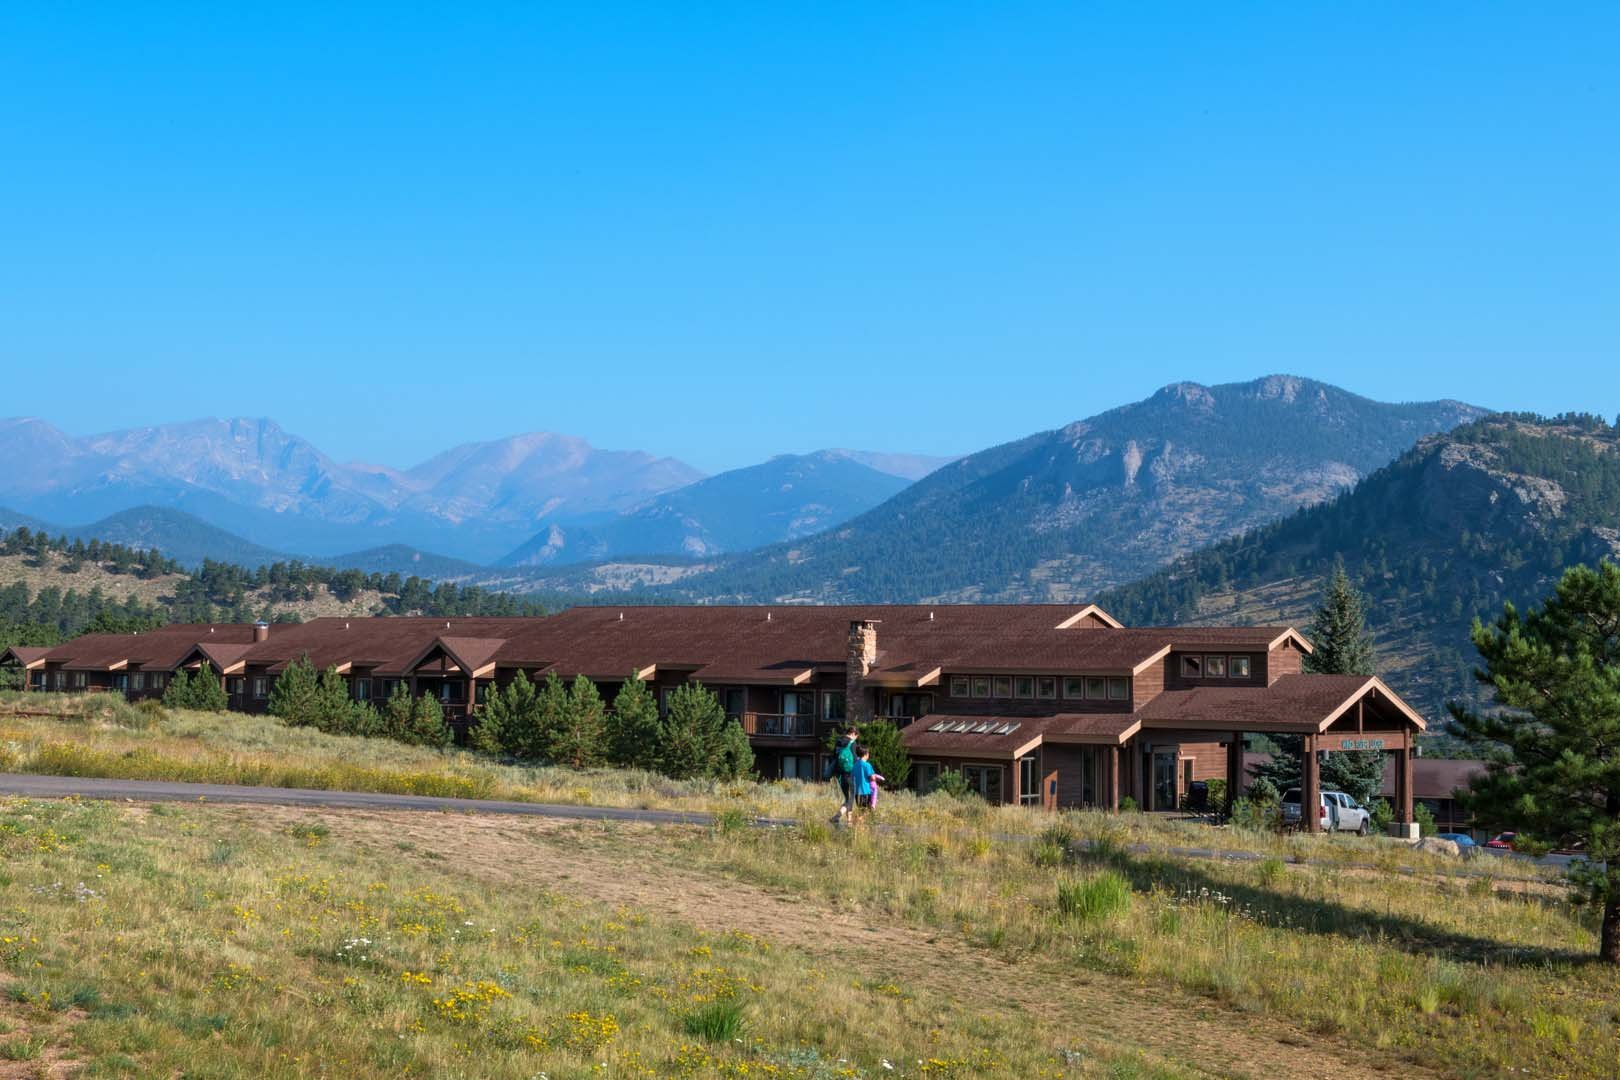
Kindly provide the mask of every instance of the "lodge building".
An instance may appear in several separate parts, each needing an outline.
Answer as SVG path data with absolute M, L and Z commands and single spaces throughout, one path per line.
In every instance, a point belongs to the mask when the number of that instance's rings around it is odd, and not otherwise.
M 0 661 L 22 669 L 31 690 L 160 696 L 175 672 L 207 666 L 220 673 L 233 711 L 263 712 L 277 674 L 303 656 L 348 678 L 355 699 L 382 701 L 400 685 L 436 697 L 462 737 L 489 691 L 523 671 L 531 678 L 587 676 L 609 700 L 632 675 L 647 681 L 662 705 L 677 687 L 696 681 L 711 689 L 749 735 L 763 777 L 818 779 L 832 726 L 882 716 L 899 723 L 914 765 L 914 783 L 926 787 L 944 770 L 959 771 L 987 800 L 1040 806 L 1117 808 L 1126 797 L 1145 810 L 1174 809 L 1203 782 L 1220 778 L 1236 789 L 1244 778 L 1243 736 L 1248 733 L 1303 735 L 1307 807 L 1320 778 L 1315 750 L 1378 749 L 1392 754 L 1396 818 L 1412 821 L 1412 746 L 1425 721 L 1377 677 L 1302 674 L 1310 643 L 1291 627 L 1128 628 L 1094 605 L 766 606 L 575 607 L 551 616 L 522 618 L 323 618 L 300 624 L 173 625 L 133 635 L 87 635 L 53 648 L 11 648 Z

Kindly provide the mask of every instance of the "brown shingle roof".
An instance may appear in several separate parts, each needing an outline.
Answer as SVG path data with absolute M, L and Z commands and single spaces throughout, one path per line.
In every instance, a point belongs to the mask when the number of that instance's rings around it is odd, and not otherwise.
M 253 626 L 245 624 L 172 624 L 137 634 L 93 634 L 80 637 L 51 649 L 47 656 L 48 661 L 72 668 L 107 670 L 121 662 L 151 670 L 172 670 L 201 642 L 220 644 L 252 643 Z
M 51 650 L 49 647 L 11 646 L 0 655 L 0 662 L 9 657 L 25 667 L 45 659 Z
M 1373 676 L 1296 674 L 1283 676 L 1267 687 L 1221 687 L 1209 686 L 1165 691 L 1147 703 L 1138 713 L 1145 727 L 1196 727 L 1214 724 L 1224 727 L 1241 726 L 1246 730 L 1299 729 L 1300 724 L 1320 724 L 1344 704 L 1378 683 Z

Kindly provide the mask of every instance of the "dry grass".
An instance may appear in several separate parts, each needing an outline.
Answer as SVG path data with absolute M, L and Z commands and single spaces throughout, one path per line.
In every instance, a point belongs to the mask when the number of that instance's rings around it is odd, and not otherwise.
M 953 1000 L 951 971 L 926 986 L 867 980 L 858 958 L 774 945 L 755 933 L 701 928 L 657 906 L 602 903 L 558 880 L 555 887 L 512 887 L 445 858 L 414 858 L 392 829 L 348 837 L 343 819 L 194 806 L 127 809 L 107 804 L 10 800 L 0 805 L 0 839 L 8 903 L 0 922 L 0 955 L 8 994 L 0 1010 L 8 1029 L 27 1032 L 18 1049 L 91 1076 L 548 1078 L 614 1077 L 1166 1077 L 1190 1075 L 1114 1045 L 1082 1045 L 1043 1020 L 1014 1011 L 985 1013 Z

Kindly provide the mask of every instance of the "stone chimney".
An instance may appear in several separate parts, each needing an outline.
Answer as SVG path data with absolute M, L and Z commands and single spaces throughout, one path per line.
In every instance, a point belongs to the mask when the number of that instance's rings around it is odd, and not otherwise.
M 254 642 L 262 642 L 267 640 L 269 633 L 269 625 L 265 620 L 260 620 L 254 623 L 253 632 L 253 638 Z
M 846 721 L 862 725 L 871 719 L 870 706 L 863 681 L 877 659 L 877 620 L 855 620 L 850 622 L 846 672 L 846 699 L 845 703 Z

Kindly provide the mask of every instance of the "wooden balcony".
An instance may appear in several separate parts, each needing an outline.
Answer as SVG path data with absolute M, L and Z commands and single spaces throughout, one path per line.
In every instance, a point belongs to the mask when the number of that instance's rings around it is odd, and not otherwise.
M 804 738 L 813 739 L 818 735 L 818 725 L 814 716 L 805 714 L 789 714 L 746 712 L 733 718 L 740 720 L 746 734 L 752 737 Z

